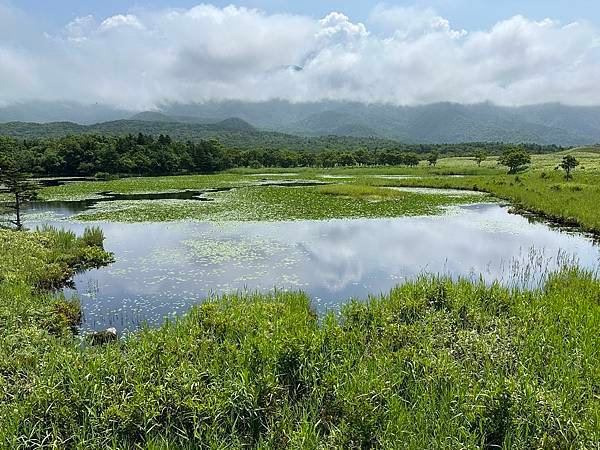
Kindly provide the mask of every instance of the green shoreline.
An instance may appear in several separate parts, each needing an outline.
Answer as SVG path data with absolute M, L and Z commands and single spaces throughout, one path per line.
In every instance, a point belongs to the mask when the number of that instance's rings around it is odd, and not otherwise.
M 40 257 L 27 259 L 16 271 L 5 265 L 0 272 L 0 447 L 5 448 L 272 448 L 427 448 L 508 446 L 519 448 L 592 448 L 600 439 L 600 334 L 600 280 L 591 273 L 568 267 L 547 276 L 538 290 L 523 290 L 441 277 L 425 277 L 395 287 L 389 294 L 362 302 L 350 301 L 339 314 L 317 318 L 308 298 L 298 291 L 219 297 L 191 309 L 185 316 L 153 329 L 147 328 L 116 341 L 90 347 L 69 332 L 66 308 L 56 310 L 56 299 L 32 287 L 51 273 L 47 269 L 62 257 L 54 242 L 37 233 L 18 233 L 19 244 L 2 247 L 4 261 L 19 254 L 23 248 L 38 248 Z

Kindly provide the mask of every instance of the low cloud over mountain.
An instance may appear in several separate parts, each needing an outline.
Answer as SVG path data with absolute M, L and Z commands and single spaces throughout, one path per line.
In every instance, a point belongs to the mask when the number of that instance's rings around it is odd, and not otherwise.
M 153 109 L 170 102 L 186 103 L 233 99 L 253 102 L 280 99 L 296 102 L 334 100 L 411 105 L 448 101 L 462 103 L 490 101 L 502 105 L 517 105 L 557 102 L 575 105 L 600 105 L 600 31 L 589 22 L 563 23 L 549 19 L 536 21 L 520 16 L 509 18 L 486 30 L 474 31 L 458 29 L 431 9 L 377 6 L 365 23 L 358 23 L 340 12 L 333 12 L 319 20 L 305 16 L 269 13 L 233 6 L 221 8 L 206 3 L 186 9 L 138 10 L 108 17 L 76 17 L 59 32 L 48 32 L 21 10 L 0 1 L 0 104 L 6 105 L 35 100 L 98 103 L 128 110 Z

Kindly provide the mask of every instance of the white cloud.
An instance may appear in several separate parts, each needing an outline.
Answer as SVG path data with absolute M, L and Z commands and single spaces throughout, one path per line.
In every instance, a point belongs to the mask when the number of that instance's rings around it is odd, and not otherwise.
M 488 30 L 469 33 L 455 29 L 432 9 L 404 8 L 380 6 L 374 9 L 366 25 L 355 22 L 340 12 L 333 12 L 320 20 L 294 15 L 269 15 L 257 10 L 231 6 L 224 8 L 204 4 L 188 9 L 174 9 L 122 14 L 100 19 L 89 16 L 72 19 L 59 35 L 48 36 L 16 10 L 0 7 L 0 38 L 0 103 L 30 100 L 70 100 L 102 103 L 136 109 L 149 108 L 168 101 L 189 102 L 216 99 L 264 100 L 282 98 L 294 101 L 337 99 L 408 104 L 450 101 L 469 103 L 487 101 L 512 105 L 558 101 L 571 104 L 600 104 L 600 46 L 600 32 L 590 24 L 582 22 L 563 25 L 553 20 L 533 21 L 519 15 L 500 22 Z M 20 26 L 11 25 L 17 16 Z M 290 70 L 297 65 L 303 70 Z
M 113 28 L 124 27 L 131 27 L 140 30 L 144 28 L 136 16 L 128 14 L 129 15 L 116 15 L 108 18 L 103 21 L 100 26 L 100 30 L 104 31 L 109 30 Z
M 81 17 L 77 17 L 72 21 L 65 26 L 65 32 L 68 38 L 75 41 L 78 41 L 86 39 L 86 36 L 97 27 L 96 20 L 92 15 Z
M 370 22 L 377 28 L 385 32 L 395 35 L 395 37 L 404 39 L 419 37 L 431 33 L 443 33 L 450 37 L 457 38 L 467 34 L 466 30 L 453 30 L 448 20 L 440 16 L 431 8 L 420 9 L 412 7 L 391 7 L 384 4 L 380 4 L 373 9 L 370 16 Z
M 356 24 L 352 23 L 348 17 L 343 14 L 336 12 L 332 12 L 318 22 L 321 28 L 317 34 L 317 38 L 324 37 L 336 43 L 344 42 L 349 40 L 365 38 L 369 35 L 366 29 L 365 25 L 361 23 Z

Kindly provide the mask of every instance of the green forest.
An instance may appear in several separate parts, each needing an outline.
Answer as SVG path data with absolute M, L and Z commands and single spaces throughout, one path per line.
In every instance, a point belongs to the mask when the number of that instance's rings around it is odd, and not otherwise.
M 43 176 L 72 176 L 141 175 L 169 175 L 193 173 L 213 173 L 233 168 L 242 167 L 258 168 L 263 167 L 335 167 L 391 165 L 417 166 L 421 160 L 428 160 L 434 165 L 438 155 L 453 156 L 499 155 L 515 146 L 509 144 L 493 143 L 480 143 L 417 145 L 396 143 L 371 149 L 367 147 L 345 148 L 343 144 L 345 138 L 331 137 L 331 144 L 311 151 L 289 147 L 271 148 L 267 143 L 246 149 L 226 146 L 216 139 L 193 141 L 181 141 L 162 134 L 156 136 L 139 133 L 122 136 L 96 135 L 72 135 L 56 138 L 34 139 L 19 139 L 8 137 L 0 137 L 0 159 L 9 159 L 24 171 Z M 531 144 L 524 144 L 519 147 L 531 153 L 547 153 L 559 150 L 557 146 L 542 146 Z

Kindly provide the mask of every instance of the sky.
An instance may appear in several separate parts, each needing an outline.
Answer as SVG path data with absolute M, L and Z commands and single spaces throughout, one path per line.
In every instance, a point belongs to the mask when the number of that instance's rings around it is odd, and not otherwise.
M 169 101 L 186 103 L 230 99 L 262 101 L 278 98 L 293 101 L 345 100 L 409 105 L 447 101 L 463 103 L 491 102 L 507 106 L 555 102 L 578 105 L 600 105 L 600 2 L 596 0 L 424 0 L 376 2 L 366 1 L 305 1 L 249 0 L 241 2 L 178 0 L 133 1 L 129 0 L 0 0 L 0 106 L 36 100 L 100 103 L 116 107 L 139 110 L 156 108 Z
M 433 8 L 446 18 L 455 26 L 472 30 L 488 28 L 497 22 L 516 15 L 523 15 L 535 20 L 541 20 L 549 17 L 567 22 L 585 19 L 600 24 L 600 3 L 596 0 L 472 0 L 392 1 L 386 3 L 393 6 Z M 55 26 L 63 25 L 77 16 L 94 15 L 100 17 L 106 17 L 126 12 L 133 12 L 142 9 L 190 8 L 200 3 L 196 0 L 153 0 L 149 1 L 129 0 L 53 0 L 51 8 L 40 9 L 41 0 L 18 0 L 13 4 Z M 359 0 L 344 1 L 302 0 L 250 0 L 234 3 L 239 6 L 259 9 L 268 13 L 285 13 L 305 15 L 315 18 L 321 18 L 333 11 L 339 11 L 356 21 L 366 21 L 371 11 L 378 2 Z M 213 5 L 223 7 L 230 5 L 232 1 L 212 1 Z

